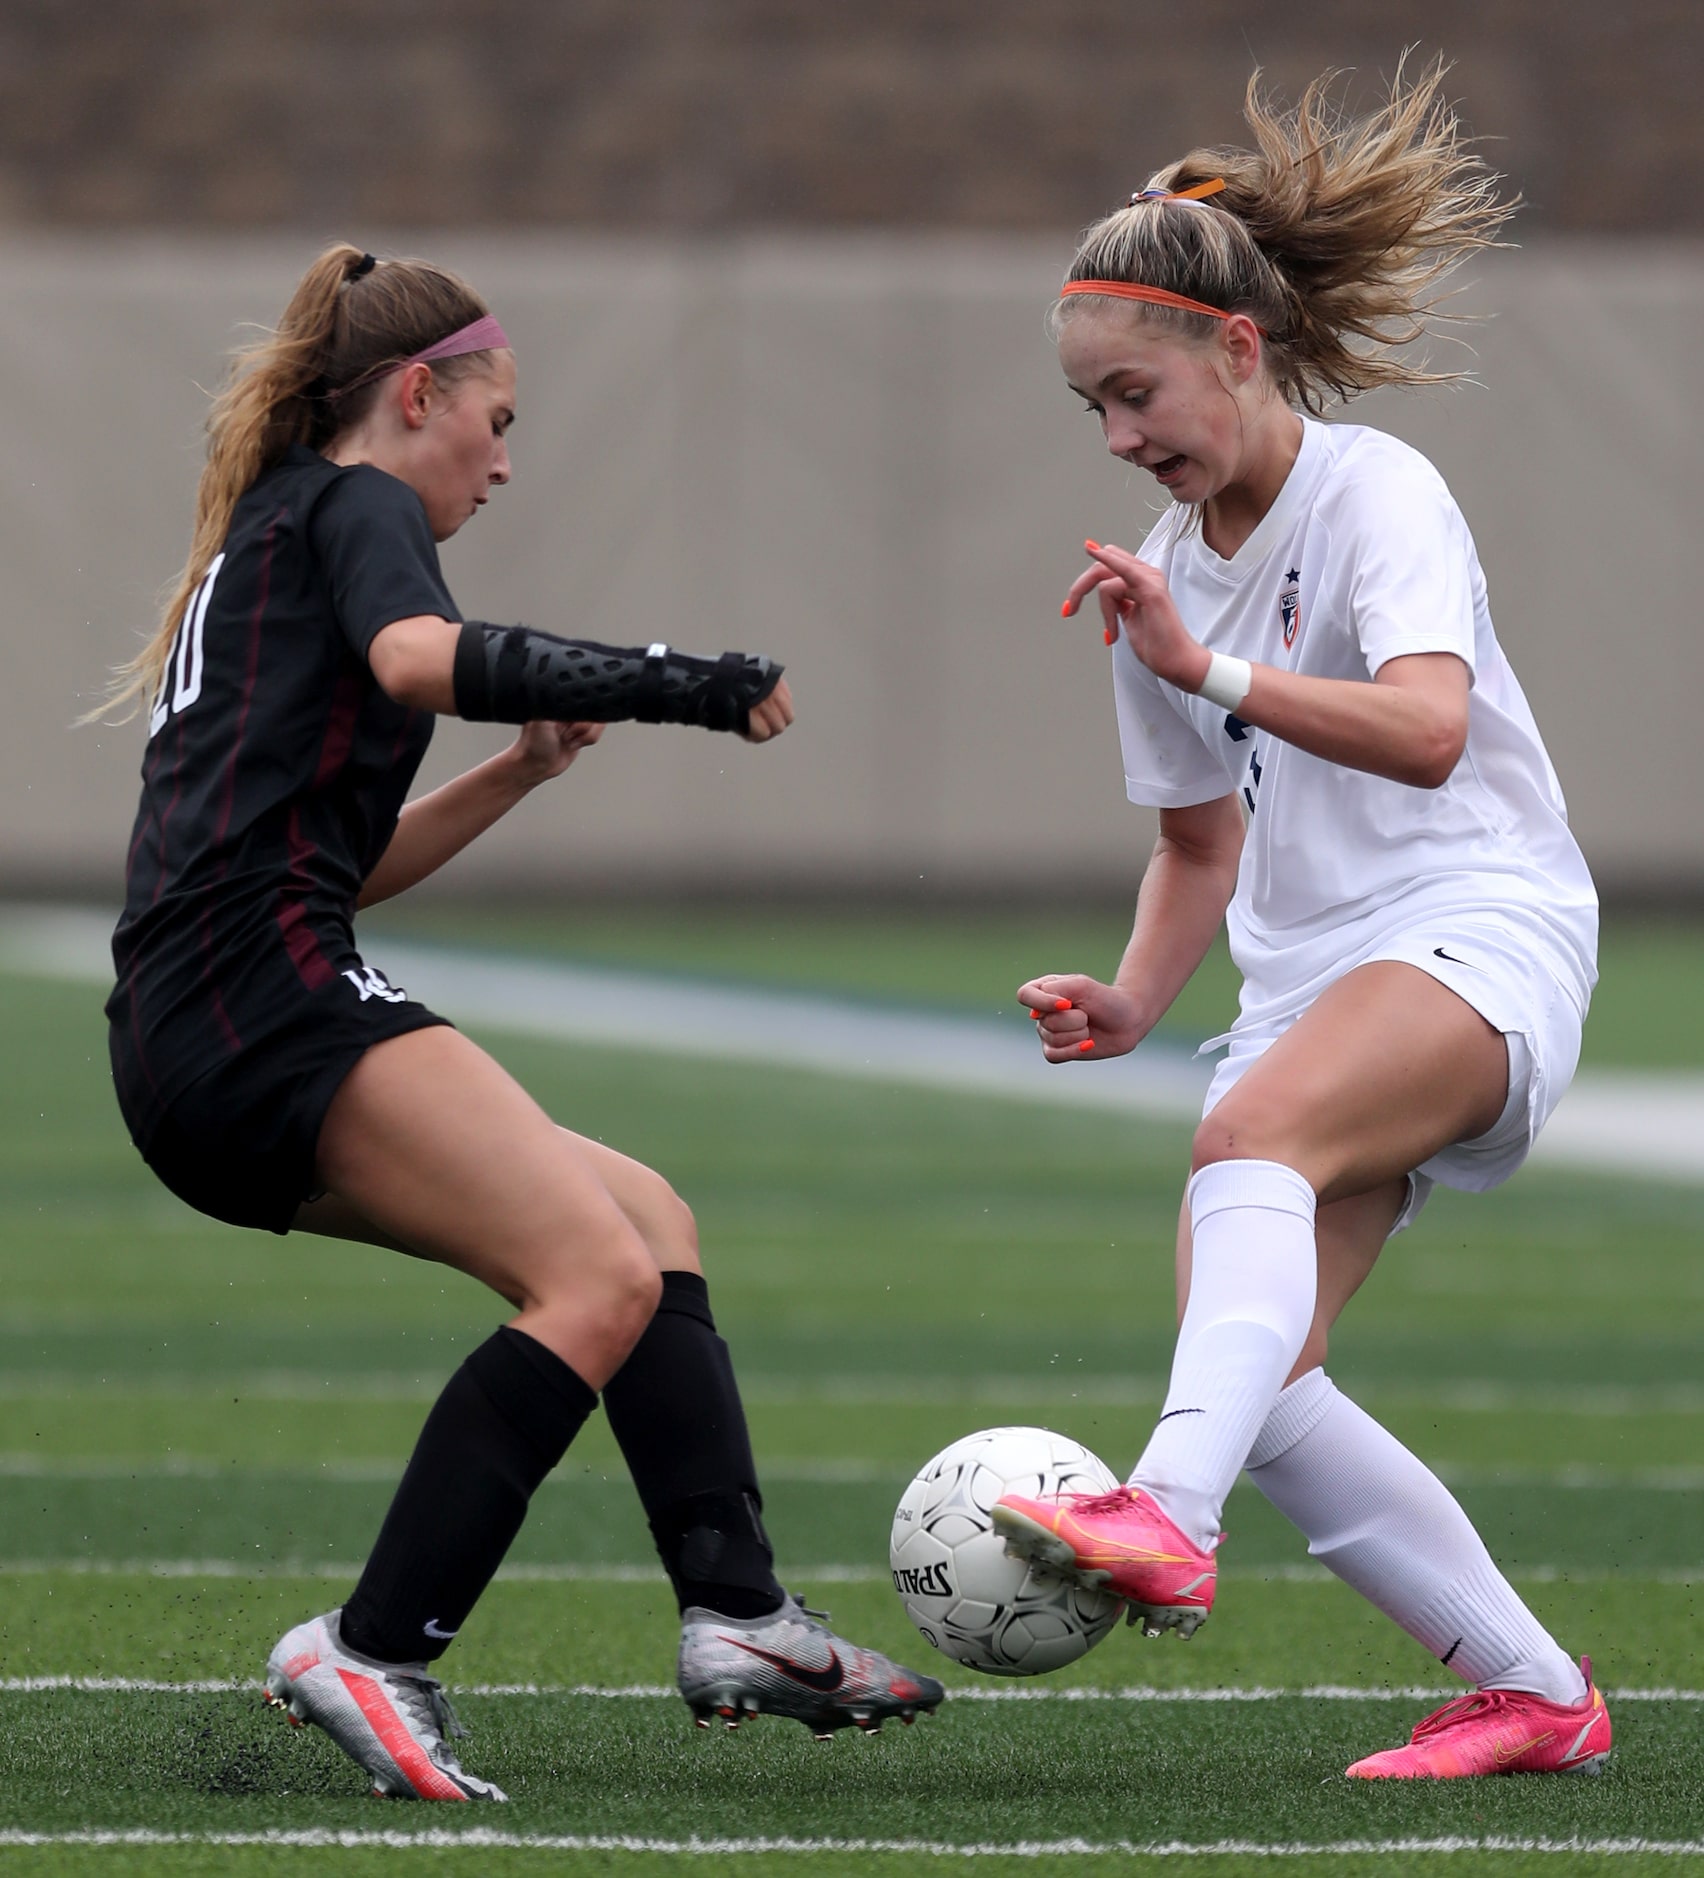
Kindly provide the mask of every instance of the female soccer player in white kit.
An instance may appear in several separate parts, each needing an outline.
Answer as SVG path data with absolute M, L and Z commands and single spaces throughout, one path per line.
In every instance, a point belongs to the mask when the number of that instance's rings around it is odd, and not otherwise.
M 1312 1553 L 1477 1688 L 1417 1726 L 1410 1744 L 1355 1763 L 1356 1777 L 1442 1777 L 1508 1771 L 1596 1771 L 1611 1745 L 1603 1698 L 1523 1604 L 1442 1482 L 1333 1385 L 1322 1368 L 1330 1325 L 1435 1183 L 1483 1191 L 1513 1174 L 1572 1077 L 1595 970 L 1597 899 L 1530 710 L 1494 634 L 1472 535 L 1439 475 L 1418 453 L 1378 431 L 1314 421 L 1327 399 L 1429 378 L 1394 346 L 1424 330 L 1428 288 L 1507 219 L 1492 176 L 1463 147 L 1434 69 L 1359 122 L 1334 112 L 1322 81 L 1283 117 L 1250 84 L 1248 118 L 1259 149 L 1193 152 L 1085 236 L 1052 317 L 1066 379 L 1099 416 L 1112 454 L 1153 475 L 1175 504 L 1136 554 L 1095 544 L 1063 610 L 1096 596 L 1107 631 L 1129 797 L 1160 810 L 1160 832 L 1116 981 L 1044 975 L 1021 988 L 1050 1062 L 1111 1057 L 1134 1049 L 1174 1000 L 1225 918 L 1244 990 L 1195 1142 L 1178 1250 L 1181 1326 L 1164 1412 L 1125 1489 L 1092 1500 L 1004 1500 L 994 1514 L 1012 1549 L 1125 1596 L 1150 1632 L 1193 1631 L 1212 1607 L 1221 1505 L 1241 1468 L 1306 1535 Z

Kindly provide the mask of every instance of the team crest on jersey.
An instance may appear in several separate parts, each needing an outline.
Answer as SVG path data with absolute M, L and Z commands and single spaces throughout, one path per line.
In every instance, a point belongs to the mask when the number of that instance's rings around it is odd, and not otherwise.
M 1286 584 L 1279 594 L 1279 606 L 1284 644 L 1287 649 L 1293 646 L 1299 627 L 1299 586 L 1300 568 L 1290 570 L 1285 574 Z

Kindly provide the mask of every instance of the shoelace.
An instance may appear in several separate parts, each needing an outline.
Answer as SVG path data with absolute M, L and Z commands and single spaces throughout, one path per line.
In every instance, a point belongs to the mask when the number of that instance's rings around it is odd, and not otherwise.
M 1411 1736 L 1411 1742 L 1416 1744 L 1457 1724 L 1475 1717 L 1495 1713 L 1509 1707 L 1508 1693 L 1498 1690 L 1482 1690 L 1471 1692 L 1453 1701 L 1416 1724 Z
M 842 1661 L 868 1669 L 873 1664 L 882 1661 L 878 1655 L 837 1637 L 830 1627 L 831 1612 L 807 1606 L 801 1596 L 788 1593 L 788 1602 L 806 1622 L 808 1629 L 827 1638 L 831 1647 L 837 1646 L 845 1655 Z M 788 1606 L 784 1605 L 782 1615 L 786 1614 Z
M 830 1612 L 807 1606 L 802 1596 L 785 1591 L 783 1604 L 770 1621 L 781 1621 L 791 1618 L 804 1619 L 807 1629 L 828 1631 Z
M 1089 1515 L 1110 1514 L 1129 1510 L 1138 1499 L 1138 1495 L 1125 1485 L 1102 1494 L 1082 1497 L 1060 1496 L 1073 1499 L 1072 1512 Z
M 441 1737 L 466 1738 L 470 1732 L 455 1714 L 440 1682 L 428 1677 L 399 1676 L 394 1678 L 398 1687 L 399 1697 L 413 1712 L 416 1718 L 429 1721 Z
M 1510 1707 L 1511 1692 L 1494 1689 L 1471 1691 L 1417 1723 L 1410 1740 L 1415 1742 L 1477 1715 L 1494 1713 Z M 1594 1686 L 1589 1656 L 1581 1659 L 1581 1668 L 1586 1684 L 1586 1694 L 1582 1702 L 1589 1704 Z

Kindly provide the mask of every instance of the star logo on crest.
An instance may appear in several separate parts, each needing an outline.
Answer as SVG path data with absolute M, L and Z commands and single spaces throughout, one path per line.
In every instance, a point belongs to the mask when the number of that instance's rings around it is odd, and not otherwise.
M 1279 596 L 1279 607 L 1284 645 L 1287 649 L 1293 647 L 1299 627 L 1299 589 L 1300 567 L 1287 570 L 1285 577 L 1286 584 Z

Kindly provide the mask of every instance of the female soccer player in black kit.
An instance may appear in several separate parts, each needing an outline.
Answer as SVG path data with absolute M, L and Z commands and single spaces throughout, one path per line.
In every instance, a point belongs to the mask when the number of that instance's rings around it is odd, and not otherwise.
M 531 1494 L 561 1458 L 601 1394 L 683 1612 L 679 1687 L 700 1723 L 766 1712 L 795 1716 L 819 1734 L 934 1708 L 942 1687 L 838 1638 L 776 1582 L 746 1425 L 726 1346 L 716 1334 L 690 1212 L 656 1172 L 556 1125 L 490 1057 L 362 959 L 352 916 L 431 873 L 618 719 L 690 724 L 766 742 L 793 717 L 779 665 L 739 654 L 698 660 L 661 645 L 626 650 L 464 620 L 442 581 L 435 544 L 454 534 L 508 478 L 516 362 L 500 326 L 466 284 L 433 266 L 336 245 L 308 269 L 273 336 L 243 355 L 213 409 L 189 561 L 162 623 L 116 696 L 150 701 L 149 735 L 108 1010 L 117 1099 L 140 1152 L 169 1188 L 212 1217 L 281 1233 L 297 1228 L 393 1246 L 462 1269 L 504 1297 L 517 1314 L 465 1360 L 430 1413 L 365 1568 L 345 1606 L 287 1632 L 267 1663 L 267 1699 L 324 1728 L 386 1794 L 448 1800 L 505 1797 L 461 1768 L 445 1737 L 460 1730 L 427 1667 L 461 1627 L 518 1532 Z M 525 726 L 509 751 L 404 808 L 437 713 Z

